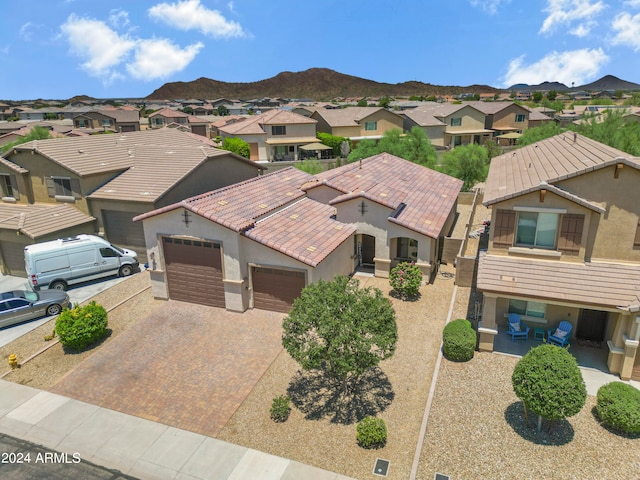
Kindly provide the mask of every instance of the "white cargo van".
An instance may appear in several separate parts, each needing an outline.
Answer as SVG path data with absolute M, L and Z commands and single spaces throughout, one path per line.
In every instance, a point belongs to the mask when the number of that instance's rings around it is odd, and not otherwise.
M 135 252 L 117 247 L 100 237 L 91 235 L 78 235 L 76 236 L 26 246 L 24 250 L 26 271 L 29 279 L 35 290 L 43 288 L 66 290 L 69 285 L 111 275 L 129 276 L 138 266 L 138 260 Z

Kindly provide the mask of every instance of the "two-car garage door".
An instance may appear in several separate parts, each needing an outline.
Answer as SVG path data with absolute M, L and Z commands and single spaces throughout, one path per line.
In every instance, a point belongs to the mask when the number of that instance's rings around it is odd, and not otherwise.
M 222 262 L 220 244 L 211 242 L 163 237 L 163 245 L 169 297 L 176 300 L 219 307 L 225 307 L 225 300 L 222 269 Z

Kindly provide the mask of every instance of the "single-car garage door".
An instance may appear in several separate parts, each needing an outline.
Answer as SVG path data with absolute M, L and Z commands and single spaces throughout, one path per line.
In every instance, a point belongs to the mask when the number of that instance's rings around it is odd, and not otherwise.
M 305 272 L 258 267 L 254 267 L 252 275 L 254 308 L 287 313 L 290 309 L 294 301 L 300 294 L 305 285 Z
M 222 262 L 220 245 L 212 242 L 189 240 L 163 237 L 163 246 L 168 288 L 170 299 L 219 307 L 225 307 L 225 301 L 222 268 Z
M 133 222 L 133 218 L 136 214 L 131 212 L 111 210 L 103 210 L 103 218 L 106 236 L 111 243 L 118 245 L 123 245 L 131 247 L 145 247 L 145 243 L 144 232 L 142 222 Z
M 26 276 L 25 268 L 24 253 L 25 243 L 10 242 L 4 241 L 0 245 L 1 254 L 2 256 L 3 270 L 7 275 Z

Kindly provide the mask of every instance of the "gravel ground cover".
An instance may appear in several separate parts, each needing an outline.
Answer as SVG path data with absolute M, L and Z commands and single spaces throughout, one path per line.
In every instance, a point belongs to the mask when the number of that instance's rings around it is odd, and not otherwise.
M 596 398 L 588 395 L 585 407 L 577 415 L 566 420 L 552 423 L 543 422 L 543 432 L 537 433 L 535 426 L 537 417 L 529 415 L 530 427 L 526 422 L 521 401 L 514 394 L 511 385 L 511 375 L 519 358 L 493 353 L 477 353 L 470 362 L 460 363 L 442 361 L 417 475 L 417 479 L 433 479 L 436 472 L 446 474 L 456 480 L 495 479 L 523 480 L 540 479 L 584 480 L 588 479 L 613 480 L 638 478 L 640 470 L 640 439 L 629 438 L 612 433 L 600 425 L 594 413 Z
M 380 368 L 364 381 L 369 384 L 369 393 L 342 403 L 333 403 L 335 399 L 323 386 L 322 377 L 300 373 L 298 364 L 283 350 L 219 435 L 220 439 L 309 464 L 355 478 L 380 478 L 372 474 L 376 458 L 382 458 L 391 461 L 387 479 L 407 480 L 410 474 L 422 419 L 454 286 L 452 277 L 439 274 L 434 283 L 422 287 L 418 301 L 392 300 L 397 313 L 399 341 L 394 356 L 380 364 Z M 356 418 L 365 414 L 376 414 L 385 421 L 388 431 L 388 443 L 381 449 L 367 450 L 358 446 L 356 440 Z M 294 407 L 285 423 L 275 423 L 269 417 L 268 411 L 275 396 L 292 392 Z M 362 286 L 375 286 L 388 294 L 389 288 L 388 279 L 358 276 Z M 443 265 L 441 270 L 453 272 L 453 268 Z

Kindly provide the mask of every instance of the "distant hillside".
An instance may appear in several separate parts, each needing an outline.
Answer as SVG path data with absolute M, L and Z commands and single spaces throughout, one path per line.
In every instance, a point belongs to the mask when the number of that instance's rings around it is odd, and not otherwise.
M 598 80 L 588 84 L 579 86 L 575 86 L 571 88 L 562 83 L 556 82 L 544 82 L 538 85 L 516 84 L 507 89 L 511 91 L 521 91 L 525 90 L 532 91 L 548 91 L 552 90 L 558 92 L 562 92 L 576 90 L 597 91 L 608 90 L 640 90 L 640 84 L 626 81 L 611 75 L 607 75 Z
M 466 87 L 448 86 L 437 86 L 416 81 L 410 81 L 396 84 L 382 83 L 340 73 L 324 68 L 314 68 L 301 72 L 283 72 L 271 78 L 251 83 L 230 83 L 213 80 L 204 77 L 190 82 L 173 82 L 165 84 L 146 97 L 148 99 L 166 99 L 189 98 L 212 99 L 220 98 L 247 99 L 270 97 L 299 98 L 311 98 L 315 100 L 330 100 L 337 97 L 357 97 L 408 96 L 449 95 L 460 93 L 497 93 L 502 91 L 486 85 L 474 85 Z

